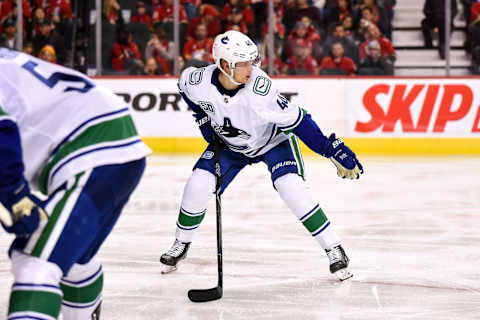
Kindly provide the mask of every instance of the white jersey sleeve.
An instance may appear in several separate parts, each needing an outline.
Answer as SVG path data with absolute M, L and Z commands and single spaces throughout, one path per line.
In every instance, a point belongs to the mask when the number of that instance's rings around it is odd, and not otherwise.
M 183 93 L 190 100 L 195 103 L 196 102 L 194 97 L 196 93 L 192 92 L 195 85 L 198 85 L 201 81 L 202 83 L 205 68 L 201 68 L 189 67 L 184 70 L 181 74 L 178 82 L 178 86 L 180 93 Z
M 44 61 L 22 53 L 0 48 L 0 101 L 3 114 L 14 119 L 19 130 L 25 170 L 24 176 L 34 188 L 46 193 L 54 190 L 60 185 L 76 174 L 97 166 L 122 163 L 142 158 L 151 152 L 138 135 L 127 105 L 111 91 L 99 85 L 95 81 L 76 71 Z
M 306 113 L 306 111 L 299 106 L 288 101 L 285 97 L 281 95 L 278 89 L 273 84 L 269 76 L 258 68 L 251 76 L 256 77 L 250 81 L 249 86 L 251 91 L 249 104 L 254 108 L 258 116 L 269 122 L 276 124 L 279 129 L 287 133 L 291 132 L 294 128 L 298 126 Z

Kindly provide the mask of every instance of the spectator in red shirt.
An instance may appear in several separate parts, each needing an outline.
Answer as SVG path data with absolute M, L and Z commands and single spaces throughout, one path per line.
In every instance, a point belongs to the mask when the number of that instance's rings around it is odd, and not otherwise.
M 157 26 L 154 31 L 151 35 L 151 38 L 148 42 L 145 49 L 145 59 L 154 58 L 159 66 L 162 74 L 169 75 L 171 74 L 171 68 L 175 54 L 175 46 L 173 42 L 169 40 L 167 35 L 161 27 Z
M 144 2 L 143 1 L 139 1 L 136 6 L 136 14 L 132 17 L 131 22 L 136 23 L 143 23 L 147 25 L 150 29 L 152 26 L 152 21 L 151 17 L 147 14 Z
M 173 22 L 174 14 L 174 0 L 163 0 L 163 4 L 156 8 L 154 10 L 152 17 L 152 22 L 154 23 Z M 188 23 L 188 18 L 185 10 L 181 4 L 179 6 L 179 17 L 180 23 Z
M 137 45 L 132 39 L 131 33 L 123 29 L 119 34 L 118 41 L 114 45 L 112 51 L 113 56 L 112 63 L 112 69 L 119 71 L 130 71 L 125 69 L 125 63 L 127 63 L 131 66 L 139 66 L 143 67 L 143 64 L 141 60 L 141 56 Z
M 32 23 L 32 37 L 40 33 L 40 28 L 43 23 L 46 19 L 46 15 L 45 10 L 41 7 L 36 7 L 33 12 Z
M 472 5 L 471 9 L 470 10 L 470 21 L 473 22 L 477 20 L 480 20 L 480 1 Z
M 184 47 L 184 56 L 187 61 L 192 59 L 207 62 L 213 63 L 213 60 L 210 54 L 212 50 L 213 44 L 213 40 L 207 37 L 208 32 L 205 24 L 199 23 L 197 26 L 195 34 L 195 39 L 188 40 Z
M 111 24 L 116 24 L 119 19 L 120 6 L 117 1 L 118 0 L 104 0 L 103 9 L 103 15 L 106 20 Z
M 264 26 L 268 24 L 269 0 L 256 0 L 254 1 L 250 1 L 250 5 L 254 13 L 255 19 L 257 22 L 254 27 L 255 35 L 260 35 L 263 39 L 263 28 L 269 28 Z M 285 7 L 282 0 L 273 0 L 274 8 L 273 7 L 274 16 L 278 20 L 273 24 L 281 23 L 284 27 L 283 23 L 283 19 L 285 11 Z
M 151 0 L 151 2 L 153 9 L 155 9 L 161 6 L 162 4 L 162 0 Z
M 252 33 L 255 20 L 253 11 L 251 8 L 246 2 L 245 0 L 230 0 L 224 7 L 221 14 L 221 18 L 226 30 L 231 24 L 243 24 Z M 247 33 L 242 31 L 240 32 Z
M 317 26 L 322 26 L 322 19 L 318 8 L 309 5 L 307 0 L 296 0 L 294 7 L 287 10 L 283 20 L 288 32 L 292 31 L 291 30 L 296 24 L 303 16 L 308 16 L 313 23 Z
M 62 19 L 73 19 L 73 14 L 70 1 L 68 0 L 36 0 L 37 7 L 45 8 L 47 18 L 48 18 L 55 22 L 55 23 L 59 23 Z
M 276 56 L 273 62 L 273 72 L 268 74 L 273 75 L 288 75 L 287 70 L 288 72 L 289 66 L 284 62 L 283 62 L 280 56 Z M 262 62 L 261 66 L 263 71 L 268 72 L 269 65 L 269 61 L 268 57 L 265 57 L 265 58 Z
M 300 21 L 304 22 L 307 28 L 306 31 L 306 39 L 312 42 L 312 54 L 314 58 L 319 62 L 321 58 L 323 53 L 322 54 L 322 49 L 321 45 L 322 41 L 322 37 L 313 24 L 311 20 L 308 16 L 303 16 Z
M 242 12 L 243 15 L 245 20 L 249 25 L 253 25 L 255 23 L 255 19 L 253 11 L 249 5 L 247 4 L 245 0 L 229 0 L 229 1 L 224 7 L 221 13 L 221 19 L 224 20 L 228 21 L 232 20 L 230 15 L 232 11 L 233 8 L 237 8 L 238 10 Z
M 294 55 L 287 59 L 287 64 L 289 68 L 289 74 L 301 74 L 318 75 L 319 71 L 318 64 L 314 57 L 311 54 L 312 48 L 312 44 L 309 42 L 297 45 L 294 52 Z
M 243 16 L 243 13 L 237 7 L 233 7 L 230 16 L 232 17 L 230 21 L 226 21 L 224 29 L 225 31 L 232 30 L 234 26 L 239 27 L 234 29 L 245 34 L 249 34 L 249 28 Z
M 16 12 L 13 12 L 16 10 L 17 2 L 16 0 L 3 0 L 5 1 L 1 2 L 0 9 L 0 24 L 4 22 L 4 21 L 8 19 L 12 19 L 15 20 L 16 18 Z M 31 10 L 29 2 L 27 0 L 23 0 L 22 5 L 23 15 L 24 19 L 29 20 L 31 19 Z
M 220 13 L 213 5 L 207 4 L 202 4 L 199 9 L 199 15 L 191 20 L 188 25 L 187 30 L 187 39 L 194 38 L 195 34 L 196 26 L 200 23 L 204 23 L 207 27 L 208 33 L 208 37 L 214 39 L 218 34 L 222 32 L 222 28 L 220 18 Z
M 361 18 L 359 22 L 357 30 L 356 37 L 361 42 L 365 40 L 365 35 L 367 31 L 369 26 L 373 24 L 373 25 L 377 26 L 377 23 L 375 22 L 372 9 L 369 7 L 364 7 L 361 12 Z
M 311 41 L 315 43 L 316 42 L 321 41 L 321 37 L 314 25 L 312 24 L 312 20 L 307 16 L 302 16 L 300 20 L 301 21 L 306 25 L 306 38 Z
M 311 48 L 316 48 L 318 42 L 319 44 L 320 37 L 317 32 L 309 36 L 308 31 L 308 27 L 306 23 L 302 21 L 298 21 L 295 27 L 292 32 L 288 37 L 286 48 L 286 56 L 289 57 L 295 54 L 295 48 L 299 45 L 305 46 L 309 46 Z
M 370 41 L 375 40 L 380 44 L 382 57 L 389 59 L 393 63 L 396 59 L 396 55 L 395 50 L 390 40 L 389 40 L 381 34 L 377 26 L 370 24 L 365 35 L 366 40 L 360 44 L 359 49 L 359 60 L 363 60 L 366 56 L 366 47 Z
M 344 55 L 344 50 L 343 45 L 339 42 L 337 42 L 332 45 L 331 54 L 323 59 L 320 68 L 320 74 L 338 74 L 355 75 L 357 71 L 356 65 L 353 60 L 345 56 Z
M 368 8 L 369 8 L 370 11 L 372 15 L 373 20 L 377 26 L 379 22 L 381 17 L 380 16 L 380 11 L 375 2 L 375 0 L 363 0 L 363 4 L 362 2 L 359 7 L 362 12 L 362 16 L 363 14 L 363 9 Z

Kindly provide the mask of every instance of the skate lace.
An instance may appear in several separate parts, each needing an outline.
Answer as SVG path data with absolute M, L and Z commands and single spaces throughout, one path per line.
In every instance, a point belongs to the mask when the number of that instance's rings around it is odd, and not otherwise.
M 330 261 L 330 265 L 331 264 L 341 261 L 343 257 L 343 255 L 339 247 L 335 247 L 326 253 Z
M 172 247 L 168 250 L 167 255 L 174 256 L 172 257 L 177 257 L 183 253 L 185 246 L 186 245 L 179 241 L 175 241 L 175 242 Z

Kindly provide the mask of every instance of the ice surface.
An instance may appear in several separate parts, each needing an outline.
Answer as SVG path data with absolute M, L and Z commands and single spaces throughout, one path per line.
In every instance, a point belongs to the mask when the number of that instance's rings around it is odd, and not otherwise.
M 341 284 L 328 271 L 328 261 L 323 251 L 283 203 L 272 187 L 266 166 L 259 164 L 246 168 L 231 185 L 223 197 L 224 283 L 224 297 L 219 301 L 200 304 L 189 302 L 186 292 L 192 288 L 210 288 L 217 284 L 214 198 L 189 252 L 189 256 L 176 272 L 166 275 L 160 273 L 159 256 L 173 243 L 176 220 L 183 188 L 196 157 L 156 156 L 149 159 L 146 174 L 100 254 L 105 273 L 103 319 L 186 319 L 190 320 L 217 319 L 303 319 L 339 320 L 348 319 L 421 319 L 425 320 L 480 319 L 480 159 L 466 157 L 426 158 L 361 158 L 367 172 L 358 182 L 338 179 L 334 165 L 318 157 L 306 158 L 307 180 L 325 212 L 343 239 L 343 244 L 350 258 L 354 278 Z M 9 291 L 12 279 L 6 254 L 0 260 L 0 314 L 6 314 Z M 11 239 L 5 232 L 0 232 L 0 251 L 5 252 Z

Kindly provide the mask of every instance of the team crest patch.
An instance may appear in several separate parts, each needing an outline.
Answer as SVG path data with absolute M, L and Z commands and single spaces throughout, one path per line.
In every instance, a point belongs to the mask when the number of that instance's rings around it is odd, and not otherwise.
M 213 158 L 214 156 L 214 152 L 210 151 L 206 151 L 202 154 L 201 158 L 206 159 L 208 160 Z
M 255 81 L 253 88 L 253 91 L 258 94 L 264 96 L 266 96 L 268 93 L 270 89 L 271 85 L 271 81 L 267 78 L 262 76 L 258 76 Z
M 209 102 L 203 101 L 199 101 L 198 103 L 202 110 L 204 110 L 208 115 L 208 113 L 213 114 L 215 114 L 215 110 L 213 104 Z

